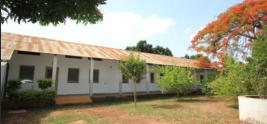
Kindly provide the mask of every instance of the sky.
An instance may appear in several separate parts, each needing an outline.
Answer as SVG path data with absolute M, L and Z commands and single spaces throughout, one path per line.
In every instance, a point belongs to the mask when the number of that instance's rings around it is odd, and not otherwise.
M 114 48 L 124 49 L 128 46 L 136 45 L 137 42 L 141 40 L 145 40 L 154 46 L 158 45 L 169 48 L 172 52 L 174 56 L 182 57 L 186 54 L 192 55 L 197 53 L 188 49 L 191 40 L 197 32 L 203 28 L 217 17 L 220 13 L 225 12 L 228 8 L 243 1 L 241 0 L 167 0 L 107 0 L 106 4 L 99 7 L 104 16 L 104 20 L 95 24 L 86 24 L 88 25 L 78 24 L 73 20 L 69 20 L 64 24 L 60 24 L 56 26 L 51 25 L 45 26 L 40 26 L 39 24 L 25 23 L 18 24 L 9 19 L 7 23 L 1 24 L 1 32 L 7 32 L 27 35 L 47 38 L 80 43 L 103 46 Z

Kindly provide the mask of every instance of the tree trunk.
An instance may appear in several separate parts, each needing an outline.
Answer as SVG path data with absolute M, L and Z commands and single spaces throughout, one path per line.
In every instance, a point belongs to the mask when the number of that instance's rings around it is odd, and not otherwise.
M 136 78 L 133 78 L 134 80 L 133 79 L 134 83 L 134 95 L 133 93 L 134 97 L 134 103 L 136 107 Z

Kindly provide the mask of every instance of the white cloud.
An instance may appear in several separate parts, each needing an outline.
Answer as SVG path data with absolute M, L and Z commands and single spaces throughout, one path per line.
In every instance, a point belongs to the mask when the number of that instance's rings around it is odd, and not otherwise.
M 138 32 L 136 36 L 138 38 L 142 38 L 149 37 L 155 34 L 166 32 L 169 27 L 175 24 L 173 20 L 168 18 L 166 19 L 162 19 L 155 15 L 152 15 L 152 16 L 146 19 L 143 19 L 141 23 L 140 21 L 140 25 L 143 25 L 143 32 L 142 30 L 139 34 Z
M 50 26 L 41 26 L 38 24 L 25 23 L 21 23 L 20 25 L 9 20 L 8 24 L 1 25 L 2 32 L 10 32 L 49 38 L 83 43 L 92 44 L 111 47 L 120 48 L 124 48 L 128 45 L 133 45 L 133 42 L 136 42 L 141 39 L 145 39 L 169 31 L 167 30 L 176 23 L 170 18 L 161 18 L 156 15 L 152 15 L 145 18 L 140 15 L 136 13 L 130 12 L 111 12 L 104 14 L 104 20 L 94 25 L 90 24 L 86 25 L 80 24 L 76 24 L 75 21 L 69 20 L 64 24 L 60 24 L 57 26 L 48 25 Z

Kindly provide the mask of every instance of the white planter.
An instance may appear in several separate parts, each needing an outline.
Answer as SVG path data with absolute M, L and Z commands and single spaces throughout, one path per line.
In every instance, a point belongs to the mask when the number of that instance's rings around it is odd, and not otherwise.
M 239 111 L 239 119 L 242 121 L 246 121 L 255 124 L 267 124 L 267 99 L 253 98 L 252 97 L 254 96 L 240 96 L 238 97 Z

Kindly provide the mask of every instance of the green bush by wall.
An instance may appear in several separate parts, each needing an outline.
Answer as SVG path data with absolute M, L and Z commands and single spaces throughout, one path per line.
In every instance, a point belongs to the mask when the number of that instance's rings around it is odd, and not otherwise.
M 11 79 L 13 80 L 8 80 L 6 88 L 7 93 L 14 92 L 18 90 L 19 88 L 20 90 L 21 84 L 21 80 L 19 79 Z
M 32 90 L 27 90 L 23 91 L 18 91 L 10 93 L 8 97 L 8 100 L 13 103 L 25 104 L 40 103 L 50 104 L 54 104 L 55 97 L 56 95 L 55 91 L 51 90 L 40 91 Z
M 40 79 L 36 82 L 38 82 L 38 87 L 43 90 L 47 89 L 47 88 L 52 86 L 52 79 L 48 78 L 43 78 L 45 79 Z

